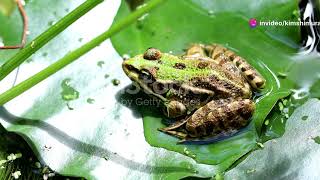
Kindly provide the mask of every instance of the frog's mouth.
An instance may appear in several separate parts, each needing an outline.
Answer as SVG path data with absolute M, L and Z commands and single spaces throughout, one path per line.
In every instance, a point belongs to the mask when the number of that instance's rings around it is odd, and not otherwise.
M 161 95 L 154 92 L 153 88 L 151 88 L 153 84 L 154 83 L 156 82 L 155 78 L 152 75 L 148 70 L 143 70 L 141 71 L 137 69 L 131 65 L 125 64 L 122 65 L 122 66 L 125 73 L 132 81 L 138 83 L 139 86 L 148 94 L 150 94 L 160 99 L 164 102 L 167 100 L 162 96 Z

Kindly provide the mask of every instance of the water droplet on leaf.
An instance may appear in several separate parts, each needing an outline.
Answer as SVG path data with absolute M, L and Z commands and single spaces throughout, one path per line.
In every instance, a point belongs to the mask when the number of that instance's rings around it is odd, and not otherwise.
M 61 95 L 63 100 L 67 101 L 71 101 L 79 98 L 79 92 L 73 88 L 70 84 L 71 79 L 69 78 L 67 78 L 63 80 L 61 84 L 62 90 Z
M 261 142 L 257 142 L 257 145 L 261 148 L 262 148 L 263 150 L 264 146 Z
M 113 79 L 112 81 L 113 85 L 118 86 L 120 84 L 120 80 L 116 79 Z
M 105 63 L 104 61 L 103 61 L 98 61 L 97 64 L 101 69 L 102 67 Z
M 122 58 L 124 59 L 122 60 L 126 60 L 130 58 L 130 55 L 128 54 L 123 54 Z
M 35 46 L 35 41 L 32 41 L 30 46 L 32 47 L 30 48 L 34 48 Z
M 277 75 L 277 77 L 284 79 L 285 78 L 288 76 L 287 73 L 282 72 L 278 72 Z
M 320 144 L 320 136 L 316 136 L 318 137 L 313 138 L 314 142 L 318 144 Z
M 147 13 L 143 15 L 139 18 L 138 17 L 138 21 L 142 21 L 150 14 Z
M 214 16 L 214 11 L 213 10 L 209 10 L 208 13 L 208 15 L 212 16 L 213 14 Z
M 95 100 L 91 98 L 88 98 L 87 101 L 87 103 L 92 104 L 96 101 Z
M 2 38 L 0 36 L 0 47 L 2 46 L 6 46 L 5 45 Z
M 55 21 L 49 21 L 48 24 L 50 26 L 54 25 L 55 23 Z
M 253 169 L 249 169 L 245 172 L 248 174 L 250 174 L 256 172 L 256 169 L 252 168 Z

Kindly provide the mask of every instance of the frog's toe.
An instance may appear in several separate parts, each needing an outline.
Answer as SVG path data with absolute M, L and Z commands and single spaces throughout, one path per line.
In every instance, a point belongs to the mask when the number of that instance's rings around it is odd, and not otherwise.
M 187 136 L 187 134 L 182 132 L 170 130 L 167 130 L 167 128 L 159 128 L 158 130 L 165 133 L 179 138 L 180 139 L 185 139 Z
M 165 105 L 164 110 L 163 108 L 163 112 L 167 117 L 171 118 L 175 118 L 180 117 L 186 114 L 187 113 L 187 109 L 185 105 L 182 103 L 178 101 L 171 101 L 166 104 Z

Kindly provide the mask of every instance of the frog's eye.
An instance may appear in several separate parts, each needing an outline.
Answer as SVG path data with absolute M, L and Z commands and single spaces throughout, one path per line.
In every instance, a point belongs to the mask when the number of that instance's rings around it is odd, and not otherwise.
M 160 59 L 162 55 L 160 50 L 155 48 L 148 48 L 145 53 L 144 52 L 143 58 L 147 60 L 158 60 Z

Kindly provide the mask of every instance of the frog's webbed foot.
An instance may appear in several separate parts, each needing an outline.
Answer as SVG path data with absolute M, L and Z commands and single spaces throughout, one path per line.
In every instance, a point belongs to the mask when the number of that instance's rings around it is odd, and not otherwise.
M 239 73 L 234 70 L 232 70 L 234 65 L 240 71 L 242 76 L 247 80 L 253 89 L 258 90 L 263 88 L 265 84 L 265 79 L 259 74 L 257 70 L 250 65 L 246 60 L 237 55 L 232 51 L 220 45 L 214 44 L 212 45 L 208 45 L 204 47 L 206 52 L 210 58 L 211 58 L 219 64 L 225 67 L 230 71 L 235 73 L 237 74 Z M 233 67 L 230 63 L 230 62 L 234 64 Z
M 199 144 L 197 145 L 209 144 L 213 143 L 218 142 L 236 135 L 242 132 L 240 131 L 236 131 L 237 130 L 233 131 L 227 132 L 222 132 L 218 134 L 214 134 L 204 137 L 199 138 L 197 137 L 187 137 L 179 141 L 178 140 L 178 144 Z
M 184 139 L 181 141 L 184 141 L 187 136 L 187 134 L 182 132 L 176 131 L 165 131 L 161 129 L 158 129 L 161 131 L 168 134 L 179 138 L 180 139 Z
M 181 121 L 178 121 L 174 123 L 167 127 L 163 128 L 159 128 L 158 130 L 160 131 L 168 134 L 171 135 L 178 137 L 180 139 L 185 139 L 187 137 L 187 133 L 180 131 L 176 130 L 183 126 L 187 123 L 187 119 L 185 119 Z

